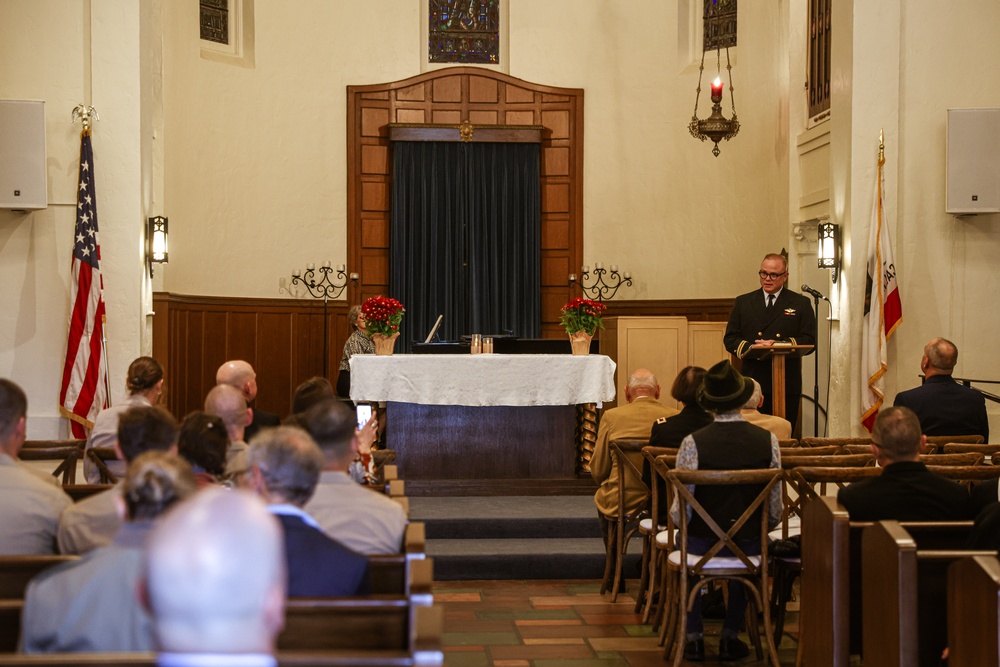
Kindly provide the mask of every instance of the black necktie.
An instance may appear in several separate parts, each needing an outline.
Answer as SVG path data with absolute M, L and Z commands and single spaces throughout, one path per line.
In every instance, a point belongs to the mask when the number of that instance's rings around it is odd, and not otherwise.
M 768 294 L 768 299 L 767 308 L 769 309 L 773 308 L 774 304 L 775 296 L 774 294 Z

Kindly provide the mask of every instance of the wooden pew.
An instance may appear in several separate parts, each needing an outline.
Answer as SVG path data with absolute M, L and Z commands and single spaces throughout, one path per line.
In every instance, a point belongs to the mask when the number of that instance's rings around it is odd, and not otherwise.
M 29 440 L 24 442 L 17 458 L 25 461 L 48 460 L 60 462 L 51 474 L 65 484 L 74 484 L 76 480 L 77 462 L 82 459 L 86 440 L 80 439 L 72 439 L 68 440 Z
M 947 598 L 949 667 L 1000 667 L 1000 590 L 1000 562 L 994 557 L 982 556 L 961 559 L 948 568 Z
M 155 667 L 156 663 L 155 655 L 151 653 L 116 653 L 93 654 L 76 653 L 68 654 L 0 655 L 0 666 L 7 667 Z M 278 667 L 418 667 L 418 663 L 411 657 L 407 656 L 400 657 L 397 652 L 387 651 L 366 651 L 363 655 L 348 651 L 326 652 L 290 651 L 277 653 Z
M 422 665 L 442 664 L 441 638 L 443 631 L 443 610 L 439 607 L 415 605 L 409 598 L 402 596 L 373 596 L 364 598 L 289 599 L 286 605 L 285 625 L 277 640 L 278 651 L 306 651 L 333 654 L 337 652 L 349 652 L 355 660 L 360 660 L 370 651 L 374 658 L 411 659 Z
M 955 530 L 955 548 L 927 549 L 920 547 L 911 532 L 897 521 L 880 521 L 864 529 L 862 537 L 862 580 L 863 652 L 865 662 L 883 667 L 937 666 L 947 642 L 947 606 L 946 587 L 948 567 L 961 559 L 976 555 L 996 555 L 996 552 L 962 550 L 966 538 L 961 530 Z
M 862 648 L 861 549 L 861 531 L 872 524 L 868 522 L 851 522 L 847 510 L 837 503 L 835 498 L 823 496 L 806 500 L 803 510 L 803 533 L 810 536 L 802 541 L 802 559 L 800 625 L 800 663 L 812 667 L 823 666 L 848 667 L 851 653 L 860 653 Z M 921 549 L 944 549 L 962 546 L 972 526 L 972 521 L 958 522 L 921 522 L 900 524 L 908 530 Z
M 50 555 L 26 556 L 0 556 L 0 599 L 18 599 L 23 598 L 27 587 L 30 580 L 43 571 L 51 567 L 78 559 L 78 556 L 70 555 Z

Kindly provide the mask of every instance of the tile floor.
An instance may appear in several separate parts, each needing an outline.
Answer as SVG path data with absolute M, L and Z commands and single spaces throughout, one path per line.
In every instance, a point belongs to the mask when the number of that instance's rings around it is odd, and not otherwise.
M 633 613 L 634 597 L 621 594 L 616 603 L 610 603 L 610 595 L 599 595 L 599 582 L 590 580 L 492 581 L 442 582 L 435 586 L 435 602 L 444 608 L 445 626 L 443 642 L 446 667 L 478 667 L 492 665 L 499 667 L 663 667 L 662 648 L 657 646 L 657 638 L 651 627 L 642 625 L 640 616 Z M 782 665 L 794 665 L 795 643 L 787 634 L 797 634 L 796 614 L 792 613 L 786 627 L 786 636 L 778 650 Z M 718 624 L 707 626 L 707 664 L 713 664 L 717 641 L 711 634 L 718 631 Z M 766 664 L 754 660 L 750 658 L 735 664 Z

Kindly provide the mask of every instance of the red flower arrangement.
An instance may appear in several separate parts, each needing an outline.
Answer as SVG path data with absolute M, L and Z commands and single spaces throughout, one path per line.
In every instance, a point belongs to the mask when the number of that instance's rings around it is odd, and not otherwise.
M 405 310 L 402 304 L 395 299 L 378 295 L 365 300 L 361 307 L 366 323 L 366 330 L 368 334 L 379 334 L 390 336 L 398 332 Z
M 565 327 L 568 334 L 572 334 L 582 331 L 586 332 L 588 336 L 593 336 L 598 327 L 603 329 L 602 315 L 607 308 L 604 304 L 593 300 L 582 298 L 574 298 L 564 305 L 561 310 L 560 323 Z

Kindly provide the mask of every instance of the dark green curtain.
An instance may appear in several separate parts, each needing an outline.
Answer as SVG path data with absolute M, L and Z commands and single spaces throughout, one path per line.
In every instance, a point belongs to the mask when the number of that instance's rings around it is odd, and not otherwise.
M 440 313 L 445 317 L 439 333 L 441 340 L 455 340 L 468 333 L 495 334 L 509 333 L 527 338 L 540 336 L 540 190 L 539 145 L 526 143 L 393 142 L 390 293 L 408 308 L 396 349 L 407 353 L 413 341 L 422 341 Z

